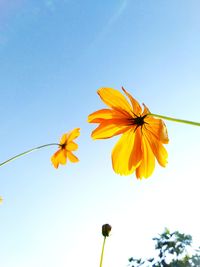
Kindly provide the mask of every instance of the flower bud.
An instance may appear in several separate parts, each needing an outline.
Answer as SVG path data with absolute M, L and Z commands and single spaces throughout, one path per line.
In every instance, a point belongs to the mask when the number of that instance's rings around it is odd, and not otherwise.
M 102 227 L 102 234 L 104 237 L 108 237 L 110 232 L 112 228 L 109 224 L 104 224 Z

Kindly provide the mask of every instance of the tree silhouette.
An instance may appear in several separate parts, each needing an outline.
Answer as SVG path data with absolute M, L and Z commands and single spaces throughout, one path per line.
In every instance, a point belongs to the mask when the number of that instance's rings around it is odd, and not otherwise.
M 196 250 L 192 249 L 191 244 L 192 246 L 192 236 L 183 234 L 177 231 L 172 233 L 166 228 L 163 233 L 152 239 L 156 242 L 155 246 L 155 250 L 158 252 L 158 256 L 154 258 L 153 257 L 145 260 L 140 258 L 141 259 L 136 259 L 132 257 L 129 260 L 129 267 L 200 267 L 200 248 Z

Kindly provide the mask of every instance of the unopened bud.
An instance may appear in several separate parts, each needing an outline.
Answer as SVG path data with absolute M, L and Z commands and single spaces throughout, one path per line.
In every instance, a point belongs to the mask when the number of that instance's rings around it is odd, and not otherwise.
M 104 237 L 108 237 L 110 232 L 112 228 L 109 224 L 104 224 L 102 227 L 102 234 Z

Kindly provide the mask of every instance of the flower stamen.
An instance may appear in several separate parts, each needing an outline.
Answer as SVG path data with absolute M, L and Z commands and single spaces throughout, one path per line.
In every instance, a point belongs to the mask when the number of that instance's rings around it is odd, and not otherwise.
M 142 116 L 140 115 L 141 116 L 136 116 L 136 118 L 132 118 L 131 120 L 132 120 L 133 125 L 137 125 L 137 127 L 142 126 L 146 123 L 144 120 L 147 115 Z

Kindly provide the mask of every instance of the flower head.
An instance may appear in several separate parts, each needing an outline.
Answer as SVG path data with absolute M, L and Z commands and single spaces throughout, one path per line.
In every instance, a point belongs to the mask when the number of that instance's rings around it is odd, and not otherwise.
M 102 100 L 110 109 L 101 109 L 89 115 L 88 120 L 89 123 L 99 123 L 99 126 L 93 131 L 91 135 L 93 139 L 103 139 L 110 138 L 117 135 L 122 134 L 122 135 L 112 151 L 112 164 L 115 172 L 121 175 L 128 175 L 136 171 L 136 177 L 140 179 L 149 177 L 155 169 L 155 157 L 161 166 L 166 166 L 168 154 L 163 145 L 168 143 L 167 129 L 164 123 L 161 119 L 157 119 L 150 115 L 149 109 L 144 104 L 144 110 L 139 104 L 124 88 L 122 88 L 128 100 L 117 90 L 110 88 L 101 88 L 97 92 Z
M 77 138 L 80 134 L 80 128 L 75 128 L 75 129 L 69 132 L 64 134 L 61 138 L 59 145 L 59 149 L 51 158 L 52 163 L 56 169 L 57 167 L 58 169 L 59 164 L 66 164 L 67 160 L 67 158 L 72 162 L 76 162 L 80 161 L 78 159 L 72 152 L 78 149 L 78 146 L 73 140 Z

